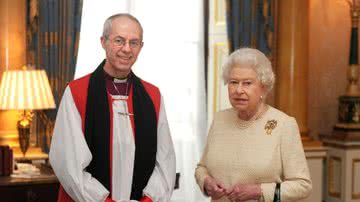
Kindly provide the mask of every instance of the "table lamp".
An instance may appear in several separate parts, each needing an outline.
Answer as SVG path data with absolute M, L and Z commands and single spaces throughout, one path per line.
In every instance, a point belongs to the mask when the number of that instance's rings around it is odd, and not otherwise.
M 19 121 L 17 123 L 19 142 L 20 148 L 24 157 L 29 146 L 30 138 L 30 131 L 33 113 L 32 110 L 38 110 L 55 108 L 54 98 L 49 83 L 45 70 L 26 70 L 26 66 L 23 70 L 11 70 L 3 72 L 0 88 L 0 110 L 21 110 Z

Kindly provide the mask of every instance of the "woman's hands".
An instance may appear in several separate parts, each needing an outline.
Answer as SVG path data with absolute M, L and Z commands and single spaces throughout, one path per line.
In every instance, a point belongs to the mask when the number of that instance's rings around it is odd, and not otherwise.
M 204 189 L 208 196 L 215 200 L 219 199 L 225 195 L 226 194 L 226 190 L 224 184 L 221 182 L 209 176 L 205 178 L 204 183 Z
M 227 189 L 226 194 L 230 201 L 236 201 L 236 202 L 252 200 L 258 200 L 261 196 L 261 189 L 260 184 L 237 184 Z
M 219 199 L 224 196 L 226 196 L 230 201 L 237 202 L 245 201 L 250 200 L 256 200 L 260 198 L 261 196 L 261 188 L 260 184 L 237 184 L 227 189 L 225 187 L 223 183 L 209 176 L 205 178 L 204 183 L 204 189 L 208 196 L 215 200 Z

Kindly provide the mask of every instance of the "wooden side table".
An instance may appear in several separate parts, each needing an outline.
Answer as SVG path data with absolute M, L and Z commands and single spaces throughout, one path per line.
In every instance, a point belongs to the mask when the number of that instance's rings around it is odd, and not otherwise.
M 51 168 L 47 166 L 43 165 L 38 165 L 41 175 L 37 176 L 30 179 L 24 178 L 0 177 L 0 201 L 5 202 L 56 202 L 57 200 L 59 185 L 59 183 Z

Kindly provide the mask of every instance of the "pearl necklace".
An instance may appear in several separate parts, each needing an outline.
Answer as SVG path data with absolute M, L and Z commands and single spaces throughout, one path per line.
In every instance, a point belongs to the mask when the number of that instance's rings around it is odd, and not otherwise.
M 240 129 L 245 129 L 252 125 L 254 122 L 262 117 L 268 109 L 269 107 L 269 106 L 265 104 L 263 108 L 258 110 L 255 115 L 248 120 L 243 120 L 239 118 L 238 125 Z

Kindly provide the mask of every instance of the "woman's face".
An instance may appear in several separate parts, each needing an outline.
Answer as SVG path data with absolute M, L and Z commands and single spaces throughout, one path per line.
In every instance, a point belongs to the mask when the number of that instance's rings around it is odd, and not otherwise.
M 265 97 L 265 88 L 257 78 L 257 74 L 253 68 L 246 66 L 238 67 L 240 66 L 234 66 L 230 72 L 229 80 L 228 85 L 229 99 L 231 104 L 239 113 L 243 113 L 250 114 L 256 113 L 258 106 L 261 102 L 261 96 Z

